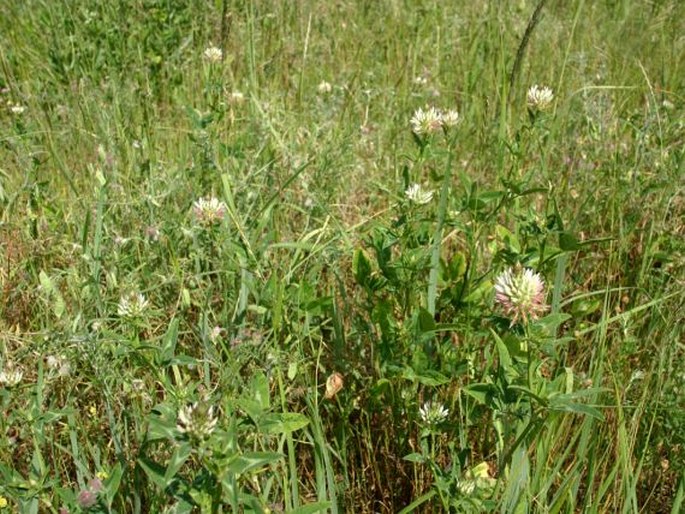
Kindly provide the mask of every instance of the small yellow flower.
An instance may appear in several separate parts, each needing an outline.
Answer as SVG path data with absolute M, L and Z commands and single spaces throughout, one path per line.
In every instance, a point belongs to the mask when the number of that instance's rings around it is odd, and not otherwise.
M 8 506 L 8 502 L 6 498 L 4 496 L 0 496 L 0 509 L 2 509 Z
M 109 478 L 109 476 L 107 472 L 103 471 L 99 471 L 96 473 L 96 477 L 99 479 L 104 481 L 105 480 Z
M 91 404 L 88 410 L 91 416 L 94 417 L 97 415 L 97 407 L 93 404 Z

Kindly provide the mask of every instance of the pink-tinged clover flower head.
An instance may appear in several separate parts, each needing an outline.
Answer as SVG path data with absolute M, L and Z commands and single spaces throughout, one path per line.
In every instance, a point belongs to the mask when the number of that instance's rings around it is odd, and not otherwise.
M 434 107 L 428 107 L 425 109 L 419 108 L 414 114 L 410 121 L 413 132 L 417 135 L 427 135 L 435 132 L 441 129 L 442 125 L 442 116 L 440 111 Z
M 545 300 L 544 281 L 540 275 L 532 270 L 519 265 L 514 268 L 510 268 L 501 273 L 495 281 L 495 300 L 501 307 L 504 313 L 511 318 L 512 325 L 518 321 L 526 323 L 537 318 L 548 309 Z
M 194 202 L 192 209 L 193 215 L 197 223 L 203 226 L 209 226 L 220 223 L 225 217 L 228 210 L 226 204 L 214 197 L 209 198 L 200 198 Z

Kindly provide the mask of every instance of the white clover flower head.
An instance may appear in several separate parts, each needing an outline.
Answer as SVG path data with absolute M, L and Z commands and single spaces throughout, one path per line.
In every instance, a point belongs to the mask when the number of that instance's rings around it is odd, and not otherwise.
M 412 202 L 419 205 L 424 205 L 430 202 L 433 198 L 434 192 L 431 190 L 424 190 L 418 183 L 412 183 L 405 191 L 405 196 Z
M 500 274 L 495 281 L 495 299 L 506 315 L 511 317 L 512 325 L 518 321 L 526 323 L 532 319 L 536 319 L 548 309 L 545 300 L 544 281 L 541 275 L 527 268 L 523 269 L 519 265 L 515 268 L 509 268 Z
M 527 95 L 527 104 L 530 109 L 537 111 L 543 111 L 549 108 L 554 98 L 552 90 L 546 86 L 539 86 L 536 84 L 529 88 Z
M 245 97 L 243 93 L 237 90 L 235 90 L 230 93 L 228 97 L 229 103 L 236 105 L 241 104 L 245 101 Z
M 323 94 L 328 94 L 332 92 L 332 85 L 328 82 L 324 80 L 325 81 L 321 81 L 317 87 L 317 89 L 318 93 Z
M 193 214 L 198 224 L 205 226 L 213 225 L 221 222 L 227 214 L 227 207 L 225 203 L 213 197 L 207 199 L 201 198 L 194 202 L 192 209 Z
M 419 409 L 419 415 L 423 423 L 430 426 L 434 426 L 438 425 L 446 420 L 449 414 L 449 410 L 440 403 L 438 402 L 426 401 Z
M 211 63 L 216 63 L 221 61 L 223 57 L 223 53 L 221 49 L 215 46 L 210 46 L 204 50 L 203 55 L 206 60 Z
M 209 437 L 215 429 L 219 419 L 215 415 L 213 406 L 207 407 L 200 405 L 196 402 L 182 407 L 179 411 L 177 419 L 177 429 L 180 433 L 184 434 L 193 439 L 203 440 Z
M 14 387 L 20 383 L 23 377 L 23 373 L 20 369 L 16 368 L 9 364 L 7 364 L 4 369 L 0 373 L 0 384 L 8 388 Z
M 18 105 L 14 105 L 10 106 L 10 112 L 13 114 L 17 115 L 21 115 L 26 111 L 26 107 L 21 105 L 16 104 Z
M 458 125 L 460 119 L 458 111 L 454 109 L 449 109 L 451 110 L 444 111 L 441 115 L 442 126 L 447 129 L 452 128 Z
M 434 107 L 427 107 L 426 109 L 420 108 L 415 111 L 413 116 L 410 121 L 413 132 L 417 135 L 428 135 L 437 131 L 442 127 L 442 116 L 439 110 Z
M 117 312 L 120 317 L 132 319 L 141 317 L 145 312 L 149 306 L 149 302 L 142 293 L 131 293 L 121 297 L 118 304 Z

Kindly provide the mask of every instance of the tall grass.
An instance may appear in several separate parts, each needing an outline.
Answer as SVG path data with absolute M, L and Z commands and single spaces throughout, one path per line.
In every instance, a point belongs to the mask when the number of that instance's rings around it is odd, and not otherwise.
M 537 2 L 295 2 L 138 0 L 102 2 L 0 1 L 0 336 L 0 512 L 554 512 L 681 512 L 685 495 L 683 333 L 685 265 L 684 141 L 685 9 L 680 1 Z M 493 284 L 509 269 L 531 268 L 544 279 L 547 310 L 539 319 L 512 321 L 494 299 Z M 459 124 L 428 133 L 412 132 L 411 116 L 426 106 L 459 110 Z M 532 85 L 552 87 L 551 106 L 539 110 L 526 103 Z M 405 193 L 413 183 L 434 195 L 429 202 L 414 201 Z

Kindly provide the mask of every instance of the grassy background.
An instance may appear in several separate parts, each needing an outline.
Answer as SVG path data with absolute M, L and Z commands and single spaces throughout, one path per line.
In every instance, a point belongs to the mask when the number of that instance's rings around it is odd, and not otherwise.
M 685 456 L 683 299 L 685 252 L 684 152 L 685 8 L 681 1 L 547 1 L 510 90 L 510 76 L 519 45 L 536 5 L 526 0 L 510 2 L 314 2 L 133 0 L 128 2 L 0 1 L 0 268 L 0 362 L 24 372 L 18 385 L 0 388 L 0 492 L 18 512 L 80 511 L 75 497 L 99 471 L 106 487 L 93 511 L 140 512 L 230 512 L 398 512 L 416 500 L 415 511 L 590 512 L 680 512 Z M 569 379 L 575 391 L 593 385 L 586 399 L 602 416 L 532 410 L 533 433 L 516 428 L 522 398 L 476 398 L 473 385 L 500 383 L 503 357 L 493 347 L 493 332 L 508 333 L 492 306 L 492 279 L 507 264 L 532 265 L 546 277 L 554 313 L 570 314 L 552 335 L 567 336 L 536 371 L 544 388 Z M 450 149 L 436 142 L 420 153 L 408 124 L 413 112 L 426 104 L 458 109 L 462 120 Z M 219 429 L 208 445 L 183 456 L 174 413 L 197 400 L 217 406 Z M 227 202 L 229 213 L 222 225 L 203 232 L 192 225 L 192 202 L 209 195 Z M 446 200 L 418 210 L 406 205 L 403 192 L 411 181 L 439 191 L 448 169 Z M 497 484 L 472 501 L 458 486 L 477 463 L 486 461 Z M 451 409 L 446 426 L 426 438 L 417 407 L 432 397 Z M 554 109 L 537 119 L 526 109 L 526 90 L 537 82 L 555 90 Z M 116 313 L 120 297 L 141 291 L 151 304 L 145 315 L 129 321 Z M 428 289 L 433 230 L 444 217 L 438 291 Z M 336 371 L 344 376 L 345 387 L 331 400 L 323 399 L 325 379 Z M 211 44 L 223 48 L 223 61 L 209 64 L 202 53 Z M 68 374 L 48 366 L 47 356 L 60 356 L 71 366 Z M 375 282 L 364 281 L 358 260 L 367 257 Z M 430 299 L 438 303 L 432 321 L 426 320 L 425 307 Z M 430 449 L 431 462 L 403 458 Z M 465 502 L 450 507 L 430 491 Z M 318 90 L 322 80 L 333 85 L 330 94 Z

